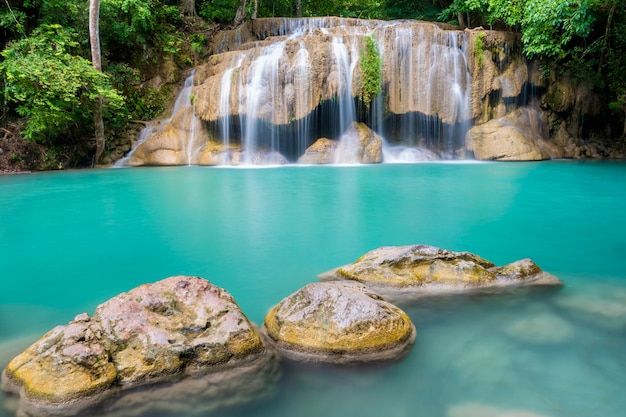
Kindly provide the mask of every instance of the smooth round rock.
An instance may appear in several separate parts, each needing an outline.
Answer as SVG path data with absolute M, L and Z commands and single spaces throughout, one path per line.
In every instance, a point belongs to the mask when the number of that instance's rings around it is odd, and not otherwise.
M 347 282 L 321 282 L 307 285 L 284 299 L 267 314 L 262 328 L 276 345 L 281 355 L 291 359 L 312 362 L 342 363 L 359 362 L 370 362 L 400 359 L 406 355 L 414 342 L 416 333 L 415 327 L 406 313 L 399 308 L 383 299 L 362 284 Z

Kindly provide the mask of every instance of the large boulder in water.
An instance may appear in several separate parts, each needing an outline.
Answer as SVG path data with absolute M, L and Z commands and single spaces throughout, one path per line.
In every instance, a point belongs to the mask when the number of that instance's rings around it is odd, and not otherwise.
M 563 283 L 553 275 L 543 272 L 531 259 L 525 259 L 500 267 L 487 260 L 468 252 L 455 252 L 427 245 L 414 245 L 410 246 L 391 246 L 378 248 L 367 253 L 353 263 L 334 269 L 319 276 L 322 281 L 337 280 L 347 280 L 361 282 L 389 299 L 415 298 L 427 295 L 472 292 L 496 292 L 505 288 L 535 286 L 540 287 L 560 287 Z
M 307 148 L 304 154 L 298 158 L 298 163 L 307 164 L 329 164 L 335 162 L 335 152 L 339 142 L 326 138 L 320 138 Z
M 342 135 L 339 140 L 339 143 L 335 151 L 335 162 L 349 164 L 354 163 L 369 164 L 382 162 L 382 138 L 362 122 L 353 122 L 347 130 Z
M 311 283 L 284 299 L 267 314 L 262 328 L 276 345 L 281 355 L 291 359 L 313 362 L 341 363 L 397 360 L 407 354 L 415 339 L 415 328 L 407 314 L 397 307 L 387 302 L 363 285 L 355 282 L 337 282 L 333 283 Z
M 501 118 L 492 120 L 486 123 L 475 126 L 468 131 L 466 141 L 468 149 L 473 151 L 475 157 L 480 160 L 521 161 L 531 161 L 546 160 L 552 157 L 560 157 L 562 153 L 555 144 L 549 144 L 545 139 L 548 135 L 543 118 L 537 112 L 527 108 L 521 108 Z
M 199 375 L 221 373 L 226 380 L 228 372 L 242 366 L 254 373 L 255 364 L 266 368 L 276 354 L 266 348 L 256 330 L 241 311 L 229 293 L 198 277 L 178 276 L 135 288 L 127 293 L 123 293 L 98 306 L 92 318 L 84 312 L 67 325 L 56 327 L 11 361 L 2 373 L 2 388 L 20 395 L 22 407 L 36 415 L 42 410 L 56 414 L 72 415 L 93 408 L 106 397 L 143 385 L 169 382 L 189 377 L 197 380 Z M 161 387 L 162 396 L 166 390 Z

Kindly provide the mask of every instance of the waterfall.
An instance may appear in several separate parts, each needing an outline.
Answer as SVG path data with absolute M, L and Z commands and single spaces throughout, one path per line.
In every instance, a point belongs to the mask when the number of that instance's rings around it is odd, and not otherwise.
M 231 133 L 230 129 L 231 125 L 231 93 L 235 75 L 240 68 L 243 57 L 239 57 L 236 65 L 225 71 L 221 79 L 220 88 L 219 111 L 219 117 L 218 122 L 219 130 L 224 146 L 224 151 L 220 158 L 220 164 L 225 165 L 232 161 L 231 142 Z
M 260 145 L 261 130 L 266 122 L 271 121 L 279 91 L 278 67 L 279 61 L 283 55 L 284 42 L 278 42 L 261 49 L 260 56 L 253 61 L 246 77 L 241 77 L 242 84 L 239 89 L 240 116 L 242 120 L 243 132 L 243 163 L 248 164 L 253 163 L 257 157 L 256 153 Z M 276 151 L 277 137 L 274 130 L 270 129 L 263 139 L 268 144 L 271 151 Z
M 185 81 L 183 89 L 182 89 L 177 98 L 172 112 L 172 116 L 169 121 L 183 109 L 187 109 L 188 113 L 187 130 L 188 132 L 186 142 L 186 165 L 191 165 L 197 157 L 197 154 L 202 145 L 201 141 L 197 138 L 201 121 L 195 116 L 191 99 L 192 95 L 192 90 L 194 86 L 194 81 L 195 69 Z
M 258 19 L 251 24 L 257 40 L 247 41 L 238 34 L 230 37 L 236 40 L 235 44 L 219 46 L 225 52 L 212 56 L 195 88 L 191 76 L 178 99 L 174 112 L 191 105 L 188 97 L 193 93 L 198 98 L 185 146 L 186 164 L 271 164 L 297 161 L 318 139 L 325 138 L 336 144 L 333 155 L 336 163 L 358 163 L 355 138 L 340 142 L 354 122 L 364 122 L 383 139 L 383 162 L 407 162 L 458 157 L 464 147 L 465 134 L 472 125 L 471 80 L 466 54 L 467 36 L 463 31 L 442 29 L 435 24 L 410 21 L 386 22 L 331 18 L 305 19 Z M 359 67 L 362 50 L 369 35 L 375 40 L 382 59 L 382 93 L 372 101 L 370 108 L 366 109 L 359 103 L 359 89 L 364 81 Z M 195 113 L 204 121 L 212 134 L 203 139 L 196 133 L 206 125 L 195 123 Z
M 183 87 L 177 96 L 170 117 L 166 119 L 151 122 L 140 132 L 137 142 L 127 156 L 117 161 L 116 166 L 159 165 L 191 165 L 197 163 L 198 153 L 204 144 L 204 140 L 198 136 L 202 136 L 202 121 L 195 115 L 191 98 L 194 85 L 195 70 L 185 79 Z M 177 149 L 172 149 L 168 155 L 161 160 L 146 160 L 145 154 L 150 151 L 145 150 L 150 147 L 150 139 L 169 134 L 171 130 L 176 131 L 175 142 L 181 146 Z
M 413 25 L 390 28 L 392 34 L 388 39 L 384 57 L 387 67 L 385 78 L 387 87 L 385 92 L 388 97 L 390 110 L 393 115 L 384 121 L 382 130 L 387 138 L 398 144 L 396 148 L 387 148 L 387 154 L 402 153 L 406 156 L 406 146 L 415 146 L 430 150 L 427 159 L 432 158 L 432 152 L 436 152 L 443 158 L 453 158 L 455 151 L 463 146 L 465 134 L 471 126 L 471 80 L 463 46 L 465 42 L 459 42 L 459 32 Z

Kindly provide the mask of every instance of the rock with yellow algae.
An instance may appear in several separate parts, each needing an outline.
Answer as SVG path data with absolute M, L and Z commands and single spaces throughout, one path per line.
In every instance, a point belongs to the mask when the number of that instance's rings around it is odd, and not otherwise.
M 400 359 L 406 355 L 414 343 L 416 331 L 410 319 L 404 311 L 386 301 L 363 285 L 355 282 L 310 283 L 284 299 L 267 314 L 262 330 L 266 333 L 282 355 L 290 359 L 312 362 L 341 363 L 386 361 Z
M 482 292 L 496 291 L 503 288 L 532 286 L 543 287 L 559 287 L 563 285 L 559 279 L 543 271 L 530 259 L 525 259 L 500 267 L 487 260 L 468 252 L 455 252 L 428 245 L 413 245 L 409 246 L 386 246 L 370 251 L 353 263 L 332 270 L 320 275 L 319 279 L 323 281 L 338 280 L 349 280 L 363 283 L 390 299 L 408 299 L 427 295 L 457 293 L 477 291 Z
M 115 367 L 109 360 L 107 351 L 99 338 L 99 327 L 85 314 L 80 314 L 69 325 L 55 327 L 23 352 L 10 361 L 2 374 L 3 388 L 19 393 L 32 402 L 59 404 L 98 394 L 108 389 L 116 382 L 117 374 Z
M 93 317 L 82 313 L 66 326 L 57 326 L 11 361 L 2 374 L 2 389 L 21 395 L 20 408 L 29 415 L 72 415 L 95 411 L 105 397 L 109 403 L 119 402 L 121 397 L 133 398 L 130 402 L 137 403 L 136 398 L 145 398 L 145 391 L 137 391 L 140 386 L 148 385 L 151 391 L 168 398 L 180 391 L 174 387 L 190 378 L 199 382 L 188 382 L 186 386 L 206 386 L 204 397 L 213 398 L 213 389 L 203 383 L 202 375 L 213 375 L 220 380 L 233 380 L 230 374 L 246 374 L 236 380 L 272 379 L 277 372 L 275 352 L 265 346 L 255 328 L 243 314 L 229 293 L 198 277 L 179 276 L 168 278 L 153 284 L 146 284 L 119 295 L 98 306 Z

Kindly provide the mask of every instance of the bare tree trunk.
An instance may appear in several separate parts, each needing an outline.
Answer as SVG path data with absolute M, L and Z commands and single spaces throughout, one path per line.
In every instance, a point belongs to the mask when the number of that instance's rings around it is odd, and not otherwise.
M 197 16 L 196 10 L 195 7 L 195 0 L 181 0 L 181 4 L 180 7 L 181 13 L 185 16 L 190 16 L 194 17 Z
M 463 28 L 466 27 L 467 27 L 465 20 L 465 18 L 462 12 L 458 12 L 460 13 L 457 13 L 458 21 L 459 26 Z
M 605 29 L 604 40 L 604 44 L 606 46 L 602 49 L 600 59 L 599 57 L 598 67 L 597 71 L 600 72 L 602 68 L 607 52 L 610 48 L 610 38 L 612 21 L 616 10 L 617 5 L 617 1 L 613 1 L 612 6 L 609 12 Z
M 247 0 L 240 0 L 240 3 L 238 9 L 237 9 L 235 17 L 232 23 L 233 26 L 239 26 L 245 20 L 246 14 L 246 10 Z
M 302 7 L 301 0 L 296 0 L 296 17 L 300 18 L 301 16 L 302 18 Z
M 102 68 L 101 61 L 101 54 L 99 36 L 99 20 L 100 0 L 90 0 L 89 13 L 89 33 L 91 48 L 92 61 L 93 67 L 100 72 Z M 105 145 L 103 114 L 103 99 L 100 95 L 95 104 L 94 113 L 95 138 L 96 146 L 94 164 L 98 163 L 104 151 Z
M 254 4 L 253 9 L 252 16 L 251 14 L 251 19 L 255 19 L 257 18 L 258 6 L 258 0 L 252 0 Z

